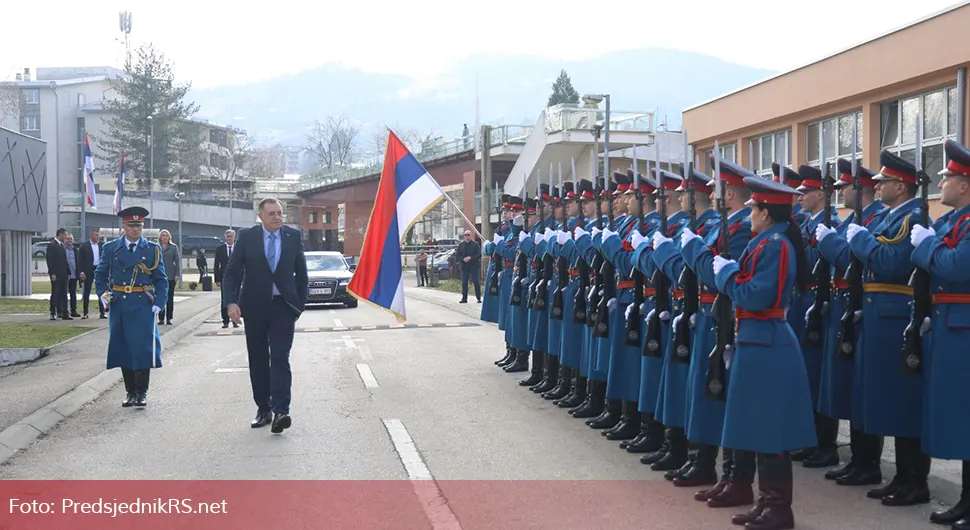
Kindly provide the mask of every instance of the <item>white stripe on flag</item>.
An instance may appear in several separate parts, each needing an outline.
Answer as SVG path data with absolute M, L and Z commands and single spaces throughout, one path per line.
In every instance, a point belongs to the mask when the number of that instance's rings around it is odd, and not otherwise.
M 395 294 L 390 305 L 391 310 L 401 315 L 406 317 L 404 288 L 403 285 L 403 276 L 401 276 L 397 285 Z
M 407 228 L 433 204 L 444 195 L 443 191 L 431 175 L 426 172 L 403 192 L 397 202 L 398 241 L 402 240 L 406 233 Z

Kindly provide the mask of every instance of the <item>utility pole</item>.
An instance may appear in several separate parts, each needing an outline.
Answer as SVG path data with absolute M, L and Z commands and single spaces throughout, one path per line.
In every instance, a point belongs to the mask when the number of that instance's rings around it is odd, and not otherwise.
M 481 188 L 480 209 L 482 222 L 481 223 L 481 234 L 487 236 L 492 233 L 490 217 L 492 212 L 491 205 L 493 201 L 490 196 L 490 192 L 492 187 L 492 166 L 490 156 L 490 146 L 491 126 L 487 125 L 483 125 L 480 129 L 479 134 L 479 141 L 475 148 L 481 150 Z M 482 244 L 487 243 L 484 240 Z

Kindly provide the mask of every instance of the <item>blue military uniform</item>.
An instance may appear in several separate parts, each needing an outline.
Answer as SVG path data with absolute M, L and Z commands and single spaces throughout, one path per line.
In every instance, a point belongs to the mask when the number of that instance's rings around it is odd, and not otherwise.
M 950 510 L 934 513 L 930 520 L 942 524 L 952 524 L 955 530 L 970 529 L 970 414 L 970 408 L 958 397 L 965 392 L 966 374 L 970 372 L 970 360 L 965 347 L 970 337 L 970 269 L 966 265 L 970 258 L 970 205 L 963 204 L 947 214 L 945 221 L 933 231 L 914 226 L 910 242 L 915 246 L 912 256 L 914 264 L 930 273 L 932 299 L 930 348 L 923 363 L 924 389 L 924 416 L 922 432 L 922 448 L 931 457 L 963 461 L 962 492 L 960 502 Z M 944 146 L 948 165 L 939 173 L 945 177 L 940 186 L 957 185 L 970 179 L 970 150 L 951 139 Z
M 484 297 L 480 316 L 481 320 L 488 322 L 499 323 L 499 293 L 497 273 L 502 270 L 502 260 L 496 251 L 496 244 L 494 240 L 488 240 L 483 247 L 483 256 L 489 259 L 489 263 L 486 272 Z M 509 222 L 506 221 L 499 224 L 495 231 L 495 235 L 502 237 L 509 229 Z
M 156 316 L 166 305 L 169 296 L 167 279 L 159 245 L 141 238 L 131 243 L 123 236 L 106 244 L 95 274 L 95 286 L 103 301 L 109 316 L 109 339 L 106 369 L 121 368 L 127 392 L 123 407 L 146 405 L 151 369 L 162 367 L 161 345 Z M 142 207 L 130 207 L 117 213 L 125 225 L 142 226 L 149 212 Z
M 869 497 L 881 499 L 884 505 L 898 506 L 929 503 L 927 480 L 931 460 L 921 451 L 923 377 L 918 374 L 908 373 L 901 369 L 902 331 L 909 322 L 911 312 L 912 288 L 907 285 L 913 269 L 911 258 L 913 247 L 909 239 L 911 227 L 921 218 L 920 202 L 915 198 L 896 205 L 871 232 L 857 225 L 848 226 L 847 237 L 851 250 L 866 267 L 864 272 L 863 335 L 862 349 L 856 354 L 862 356 L 861 369 L 862 381 L 863 428 L 869 434 L 895 437 L 897 473 L 889 485 L 869 492 Z M 877 190 L 886 201 L 885 184 L 900 183 L 911 193 L 916 183 L 916 170 L 912 163 L 888 151 L 882 151 L 880 158 L 882 169 L 873 179 L 879 182 Z
M 509 313 L 513 279 L 513 271 L 520 232 L 524 223 L 524 218 L 519 214 L 523 209 L 523 202 L 520 197 L 506 196 L 503 207 L 508 214 L 515 216 L 508 223 L 509 230 L 499 239 L 495 239 L 495 251 L 501 260 L 501 268 L 499 274 L 499 288 L 498 327 L 504 334 L 508 356 L 497 363 L 503 370 L 518 361 L 520 356 L 528 355 L 520 352 L 511 345 L 511 331 L 509 327 Z
M 833 266 L 833 294 L 828 314 L 828 325 L 824 340 L 822 366 L 817 410 L 833 419 L 850 420 L 850 440 L 851 460 L 843 466 L 826 473 L 825 477 L 842 485 L 878 484 L 881 480 L 882 437 L 867 434 L 863 431 L 862 400 L 864 393 L 861 368 L 857 370 L 854 365 L 862 360 L 862 355 L 846 356 L 842 354 L 841 320 L 847 309 L 850 294 L 849 285 L 845 275 L 850 263 L 851 252 L 845 234 L 850 224 L 859 224 L 870 229 L 879 224 L 887 211 L 881 201 L 876 200 L 863 208 L 861 221 L 855 219 L 854 211 L 833 230 L 819 225 L 815 230 L 818 252 Z M 850 188 L 853 181 L 851 161 L 841 159 L 837 162 L 841 178 L 836 184 L 837 188 Z M 862 187 L 869 189 L 875 187 L 874 172 L 860 166 L 856 171 Z M 863 321 L 853 323 L 853 336 L 845 339 L 853 341 L 855 351 L 860 351 Z
M 538 225 L 533 225 L 527 230 L 520 230 L 517 235 L 516 247 L 506 247 L 502 251 L 506 258 L 514 263 L 510 291 L 510 307 L 508 311 L 506 329 L 508 341 L 517 352 L 516 360 L 502 369 L 508 372 L 517 372 L 527 370 L 529 366 L 529 359 L 531 348 L 531 339 L 529 335 L 528 306 L 530 290 L 534 277 L 530 256 L 533 254 L 535 246 L 535 234 L 538 229 Z M 527 225 L 526 217 L 535 213 L 534 199 L 524 200 L 518 197 L 510 197 L 514 207 L 521 203 L 525 212 L 516 217 L 522 220 L 523 227 Z
M 744 182 L 753 192 L 748 204 L 759 209 L 751 213 L 760 217 L 784 212 L 785 219 L 774 218 L 772 223 L 753 237 L 737 261 L 716 257 L 713 264 L 717 289 L 735 302 L 736 348 L 730 362 L 730 378 L 727 386 L 724 429 L 721 446 L 756 453 L 761 498 L 749 517 L 749 528 L 790 528 L 795 525 L 791 506 L 793 488 L 791 462 L 787 451 L 813 445 L 815 438 L 812 401 L 807 372 L 798 341 L 785 316 L 794 287 L 800 274 L 804 279 L 809 272 L 796 268 L 802 246 L 792 239 L 800 236 L 789 221 L 792 195 L 799 193 L 787 186 L 752 175 L 745 177 Z

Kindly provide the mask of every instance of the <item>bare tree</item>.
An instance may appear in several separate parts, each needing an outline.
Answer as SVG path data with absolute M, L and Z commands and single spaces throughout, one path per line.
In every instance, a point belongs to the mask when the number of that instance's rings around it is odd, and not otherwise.
M 394 129 L 394 131 L 406 146 L 414 153 L 419 153 L 423 144 L 429 141 L 435 137 L 436 133 L 433 131 L 423 134 L 419 133 L 412 129 Z M 372 133 L 371 142 L 371 151 L 375 157 L 382 157 L 385 151 L 388 135 L 387 128 L 382 128 Z
M 285 148 L 279 143 L 269 147 L 255 148 L 250 151 L 247 170 L 253 175 L 252 179 L 259 180 L 266 180 L 282 176 L 285 171 L 286 166 L 285 161 Z
M 357 161 L 358 154 L 356 147 L 358 136 L 360 132 L 359 126 L 348 118 L 341 117 L 328 117 L 321 123 L 318 119 L 308 135 L 306 149 L 316 156 L 325 170 L 330 171 L 347 166 Z
M 7 86 L 0 86 L 0 124 L 14 130 L 20 131 L 18 122 L 20 117 L 20 109 L 22 101 L 19 88 Z

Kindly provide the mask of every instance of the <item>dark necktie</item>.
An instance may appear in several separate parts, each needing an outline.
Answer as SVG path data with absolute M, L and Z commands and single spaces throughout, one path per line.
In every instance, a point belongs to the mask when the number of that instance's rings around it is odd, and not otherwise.
M 128 246 L 129 253 L 133 253 L 136 243 L 129 243 L 129 248 Z

